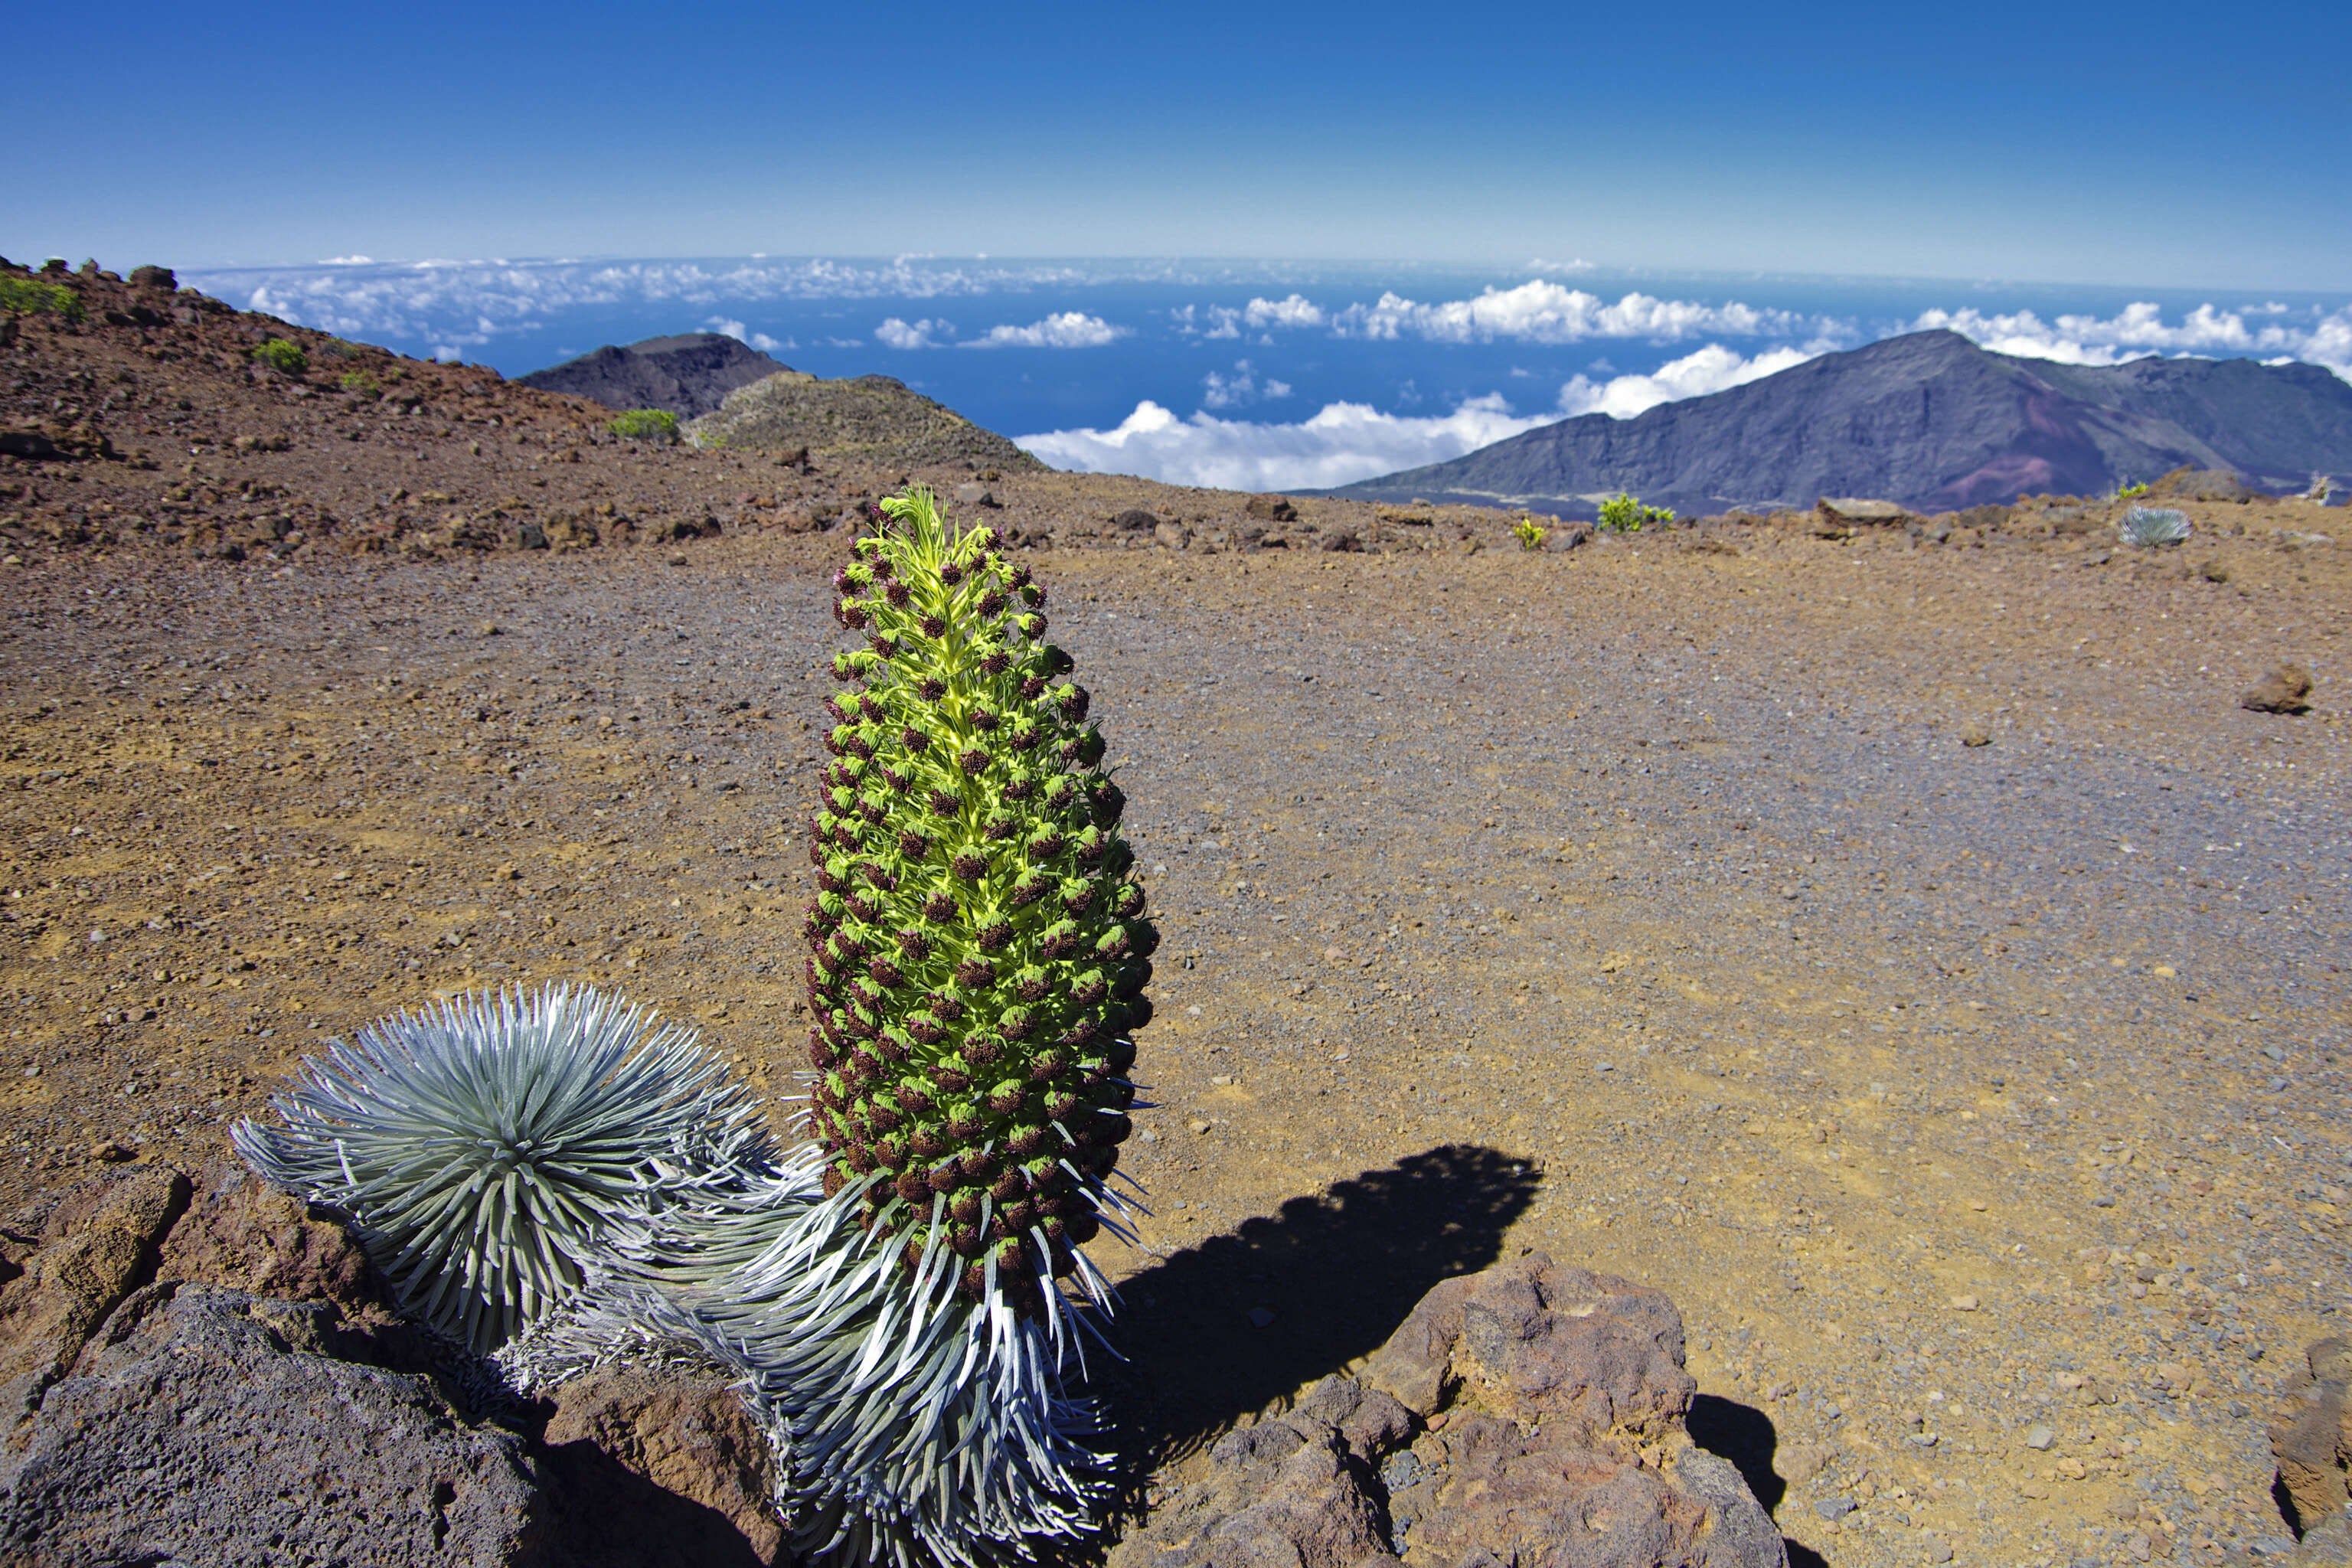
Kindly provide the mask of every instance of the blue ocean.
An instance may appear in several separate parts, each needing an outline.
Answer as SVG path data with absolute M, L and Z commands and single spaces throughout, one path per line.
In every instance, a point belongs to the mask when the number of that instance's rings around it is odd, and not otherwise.
M 1446 458 L 1563 416 L 1598 413 L 1626 418 L 1660 403 L 1719 391 L 1815 356 L 1906 331 L 1946 327 L 2001 353 L 2102 364 L 2155 353 L 2310 360 L 2352 381 L 2352 296 L 1732 273 L 1611 272 L 1572 260 L 1482 269 L 1405 264 L 899 257 L 751 258 L 381 261 L 354 256 L 308 266 L 187 270 L 183 279 L 236 305 L 419 356 L 462 360 L 520 375 L 607 344 L 687 331 L 723 331 L 822 377 L 890 374 L 1065 468 L 1134 473 L 1178 483 L 1262 489 L 1335 485 Z

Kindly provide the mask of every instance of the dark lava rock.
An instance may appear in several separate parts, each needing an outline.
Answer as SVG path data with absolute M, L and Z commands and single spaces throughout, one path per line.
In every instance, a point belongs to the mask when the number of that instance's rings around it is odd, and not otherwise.
M 1884 496 L 1920 512 L 1950 510 L 2034 493 L 2106 495 L 2121 481 L 2179 468 L 2234 469 L 2242 484 L 2277 493 L 2303 490 L 2312 474 L 2352 470 L 2352 387 L 2317 364 L 2264 365 L 2255 361 L 2145 359 L 2116 366 L 2079 366 L 1993 353 L 1950 331 L 1926 331 L 1827 355 L 1722 393 L 1660 405 L 1625 421 L 1597 413 L 1545 426 L 1450 461 L 1363 481 L 1324 493 L 1378 501 L 1416 497 L 1592 515 L 1589 496 L 1623 490 L 1690 514 L 1811 505 L 1818 496 Z
M 1118 513 L 1109 520 L 1111 526 L 1127 532 L 1135 533 L 1154 533 L 1163 521 L 1150 511 L 1139 509 L 1130 509 Z
M 1358 1378 L 1327 1377 L 1288 1411 L 1274 1412 L 1221 1439 L 1211 1451 L 1209 1472 L 1113 1548 L 1108 1568 L 1210 1568 L 1259 1563 L 1313 1568 L 1370 1568 L 1411 1551 L 1415 1561 L 1471 1565 L 1544 1563 L 1583 1568 L 1786 1568 L 1786 1546 L 1732 1464 L 1692 1445 L 1683 1423 L 1696 1384 L 1684 1370 L 1681 1318 L 1660 1291 L 1555 1264 L 1540 1253 L 1436 1286 Z
M 1297 514 L 1291 501 L 1286 497 L 1275 494 L 1258 494 L 1251 496 L 1244 505 L 1245 514 L 1251 517 L 1276 522 L 1288 522 L 1297 521 Z
M 625 347 L 607 345 L 574 360 L 517 378 L 523 385 L 584 397 L 617 410 L 657 407 L 688 420 L 718 409 L 731 392 L 790 368 L 733 338 L 714 332 L 649 339 Z
M 541 1500 L 524 1439 L 501 1429 L 457 1423 L 425 1380 L 373 1364 L 370 1342 L 329 1303 L 290 1303 L 215 1288 L 163 1283 L 134 1293 L 91 1340 L 69 1375 L 47 1391 L 38 1417 L 0 1452 L 0 1562 L 37 1562 L 50 1568 L 166 1563 L 521 1565 L 543 1563 Z

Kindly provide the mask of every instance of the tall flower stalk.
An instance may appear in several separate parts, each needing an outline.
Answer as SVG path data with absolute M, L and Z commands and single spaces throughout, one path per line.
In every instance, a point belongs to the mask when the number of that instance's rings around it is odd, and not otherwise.
M 775 1450 L 779 1502 L 803 1562 L 910 1568 L 1026 1559 L 1034 1541 L 1092 1530 L 1104 1489 L 1090 1410 L 1069 1388 L 1111 1291 L 1080 1248 L 1102 1231 L 1128 1237 L 1110 1180 L 1136 1100 L 1129 1032 L 1148 1021 L 1152 930 L 1118 825 L 1123 803 L 1066 656 L 1045 639 L 1044 590 L 1003 559 L 992 531 L 950 530 L 927 489 L 884 501 L 881 522 L 836 578 L 838 620 L 865 644 L 837 656 L 824 795 L 809 826 L 819 889 L 808 910 L 812 1139 L 780 1160 L 751 1121 L 741 1091 L 684 1036 L 643 1034 L 637 1013 L 562 989 L 393 1019 L 311 1067 L 305 1089 L 280 1100 L 284 1130 L 240 1124 L 236 1146 L 271 1180 L 352 1212 L 409 1305 L 497 1356 L 513 1382 L 539 1389 L 613 1360 L 687 1360 L 718 1367 L 735 1380 Z

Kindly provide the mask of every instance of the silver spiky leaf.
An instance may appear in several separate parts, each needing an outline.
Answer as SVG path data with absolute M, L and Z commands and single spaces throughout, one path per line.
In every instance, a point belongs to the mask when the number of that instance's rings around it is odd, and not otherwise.
M 665 1221 L 708 1194 L 738 1190 L 772 1166 L 772 1149 L 752 1098 L 686 1028 L 657 1025 L 644 1010 L 590 989 L 562 986 L 467 997 L 381 1020 L 304 1062 L 299 1087 L 273 1101 L 283 1126 L 241 1120 L 231 1134 L 237 1151 L 266 1179 L 310 1201 L 342 1211 L 407 1314 L 479 1351 L 491 1351 L 576 1291 L 588 1271 L 613 1258 L 649 1249 Z
M 2185 514 L 2179 510 L 2135 505 L 2127 510 L 2118 525 L 2119 537 L 2124 543 L 2137 548 L 2149 548 L 2181 543 L 2190 536 L 2190 526 Z

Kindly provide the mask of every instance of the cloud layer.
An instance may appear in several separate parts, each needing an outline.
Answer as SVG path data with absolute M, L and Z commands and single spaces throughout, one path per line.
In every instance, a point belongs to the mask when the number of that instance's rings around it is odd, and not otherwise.
M 2255 310 L 2224 310 L 2207 303 L 2189 310 L 2176 325 L 2167 323 L 2158 304 L 2138 301 L 2109 318 L 2064 313 L 2047 323 L 2032 311 L 1987 314 L 1973 309 L 1927 310 L 1907 326 L 1910 331 L 1945 329 L 1957 331 L 1995 353 L 2084 364 L 2111 364 L 2153 353 L 2224 357 L 2245 356 L 2297 359 L 2324 365 L 2352 382 L 2352 308 L 2326 313 L 2273 303 Z
M 1790 368 L 1815 356 L 1816 351 L 1786 346 L 1747 358 L 1717 343 L 1710 343 L 1647 374 L 1623 374 L 1597 384 L 1580 374 L 1561 387 L 1559 406 L 1565 416 L 1598 413 L 1628 419 L 1660 404 L 1716 393 Z
M 1300 424 L 1266 424 L 1221 419 L 1202 411 L 1183 420 L 1155 402 L 1144 401 L 1116 428 L 1064 430 L 1018 437 L 1015 443 L 1058 468 L 1139 475 L 1177 484 L 1250 490 L 1329 487 L 1450 458 L 1549 422 L 1558 416 L 1516 418 L 1499 395 L 1470 400 L 1444 417 L 1415 418 L 1384 414 L 1360 403 L 1331 403 Z
M 1674 342 L 1713 333 L 1744 336 L 1819 335 L 1828 323 L 1791 311 L 1752 307 L 1738 301 L 1714 305 L 1629 292 L 1612 304 L 1590 292 L 1538 279 L 1507 289 L 1487 289 L 1475 298 L 1424 304 L 1385 291 L 1375 304 L 1349 306 L 1330 318 L 1337 334 L 1381 341 L 1412 336 L 1434 342 L 1463 342 L 1509 340 L 1552 344 L 1615 338 Z

